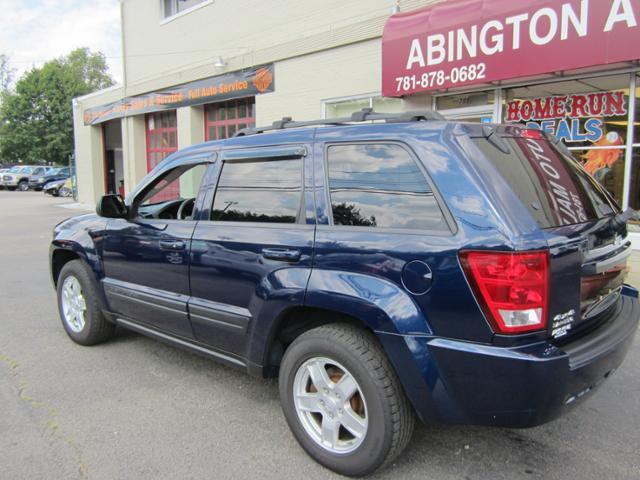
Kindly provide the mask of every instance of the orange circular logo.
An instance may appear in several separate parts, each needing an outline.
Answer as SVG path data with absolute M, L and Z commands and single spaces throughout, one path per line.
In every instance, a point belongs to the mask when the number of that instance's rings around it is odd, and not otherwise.
M 268 68 L 262 68 L 257 71 L 253 80 L 253 83 L 257 90 L 262 93 L 266 91 L 271 85 L 273 81 L 273 76 Z

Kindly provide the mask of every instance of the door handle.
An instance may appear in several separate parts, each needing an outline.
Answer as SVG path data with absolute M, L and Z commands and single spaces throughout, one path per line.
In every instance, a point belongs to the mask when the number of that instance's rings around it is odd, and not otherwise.
M 161 250 L 177 251 L 183 251 L 186 247 L 186 246 L 185 242 L 177 240 L 171 241 L 166 241 L 162 240 L 158 242 Z
M 301 257 L 301 251 L 294 249 L 281 249 L 264 248 L 262 251 L 262 256 L 265 258 L 275 260 L 293 262 L 299 261 Z

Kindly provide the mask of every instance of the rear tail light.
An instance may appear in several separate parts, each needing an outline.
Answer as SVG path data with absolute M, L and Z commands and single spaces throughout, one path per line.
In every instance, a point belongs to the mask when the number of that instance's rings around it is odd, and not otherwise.
M 545 329 L 547 324 L 548 285 L 548 272 L 549 256 L 548 251 L 518 252 L 464 251 L 460 253 L 461 264 L 478 300 L 485 314 L 497 333 L 513 334 Z

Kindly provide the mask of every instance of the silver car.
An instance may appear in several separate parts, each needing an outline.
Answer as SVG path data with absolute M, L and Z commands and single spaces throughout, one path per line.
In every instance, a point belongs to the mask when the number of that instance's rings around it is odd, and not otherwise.
M 16 166 L 1 174 L 0 185 L 9 190 L 16 190 L 25 191 L 29 189 L 29 177 L 32 175 L 44 175 L 52 167 L 40 166 Z

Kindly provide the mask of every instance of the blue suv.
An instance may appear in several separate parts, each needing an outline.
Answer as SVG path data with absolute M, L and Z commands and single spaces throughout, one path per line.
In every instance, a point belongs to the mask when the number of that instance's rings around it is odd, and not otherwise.
M 88 346 L 110 339 L 118 325 L 261 376 L 278 376 L 283 413 L 298 442 L 319 463 L 342 474 L 360 477 L 394 460 L 411 439 L 415 416 L 426 422 L 530 427 L 552 420 L 583 401 L 620 366 L 632 342 L 639 318 L 638 291 L 624 283 L 631 248 L 626 224 L 634 212 L 621 212 L 613 199 L 556 140 L 539 131 L 510 126 L 448 122 L 434 113 L 384 115 L 365 110 L 350 117 L 312 122 L 293 122 L 288 117 L 267 128 L 244 129 L 236 137 L 186 148 L 163 160 L 125 199 L 110 194 L 99 200 L 96 214 L 71 218 L 55 227 L 49 259 L 64 328 L 73 341 Z

